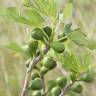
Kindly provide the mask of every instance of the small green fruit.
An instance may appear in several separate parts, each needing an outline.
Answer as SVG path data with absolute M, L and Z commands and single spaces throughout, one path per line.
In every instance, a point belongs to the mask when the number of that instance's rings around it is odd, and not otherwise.
M 32 96 L 42 96 L 41 92 L 39 91 L 34 91 L 32 94 Z
M 63 77 L 58 77 L 60 78 L 56 78 L 58 79 L 56 80 L 58 85 L 59 85 L 60 88 L 64 88 L 67 83 L 67 79 Z
M 47 26 L 43 28 L 44 31 L 48 37 L 50 37 L 52 33 L 52 29 L 48 26 Z
M 40 73 L 41 75 L 45 75 L 49 70 L 47 67 L 43 66 L 42 66 L 40 70 Z
M 93 74 L 89 73 L 87 73 L 83 75 L 80 79 L 82 81 L 89 83 L 93 81 L 94 79 L 94 78 Z
M 54 51 L 58 53 L 62 53 L 63 52 L 65 48 L 63 44 L 64 43 L 58 42 L 53 42 L 51 45 L 51 47 Z
M 33 80 L 31 80 L 31 82 L 29 86 L 29 90 L 39 90 L 43 88 L 43 82 L 40 78 L 36 78 Z
M 51 92 L 52 96 L 59 96 L 61 93 L 61 89 L 59 87 L 56 87 L 52 88 Z
M 50 91 L 53 87 L 57 86 L 57 82 L 53 80 L 49 80 L 48 83 L 48 88 Z
M 47 55 L 49 56 L 46 56 L 43 60 L 43 66 L 48 67 L 46 68 L 52 69 L 56 67 L 56 63 L 51 56 Z
M 29 57 L 33 57 L 33 52 L 29 46 L 30 45 L 26 45 L 21 48 L 24 50 L 25 55 L 27 55 Z
M 83 89 L 82 85 L 78 84 L 79 85 L 75 86 L 72 90 L 77 93 L 81 93 Z
M 38 28 L 37 28 L 33 30 L 31 34 L 32 38 L 36 39 L 34 40 L 39 40 L 44 42 L 44 38 L 42 32 L 42 30 Z
M 32 72 L 31 77 L 33 81 L 35 78 L 40 78 L 40 76 L 38 72 Z
M 36 54 L 36 51 L 38 46 L 38 42 L 36 41 L 30 40 L 29 42 L 29 46 L 30 48 L 33 52 L 33 54 Z

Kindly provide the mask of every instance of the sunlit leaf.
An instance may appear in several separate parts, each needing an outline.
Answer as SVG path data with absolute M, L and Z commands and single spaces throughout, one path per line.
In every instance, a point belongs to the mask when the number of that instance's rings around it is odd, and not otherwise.
M 0 10 L 2 10 L 3 10 L 3 12 L 1 11 L 0 13 L 1 16 L 4 16 L 8 18 L 9 19 L 11 19 L 17 22 L 23 23 L 26 24 L 33 26 L 40 26 L 42 22 L 43 24 L 44 20 L 40 14 L 35 10 L 34 10 L 27 8 L 23 10 L 25 12 L 23 13 L 24 12 L 20 12 L 22 11 L 15 7 L 9 7 L 7 8 L 0 8 Z M 23 14 L 25 13 L 26 15 Z
M 96 49 L 96 41 L 89 39 L 85 34 L 80 31 L 82 30 L 77 29 L 79 30 L 76 30 L 67 35 L 69 39 L 78 45 L 86 47 L 90 49 Z
M 6 47 L 14 51 L 22 54 L 23 52 L 24 54 L 24 52 L 21 46 L 19 45 L 15 42 L 11 42 L 11 43 L 5 45 Z
M 34 3 L 32 4 L 34 8 L 35 8 L 43 14 L 47 16 L 49 16 L 56 17 L 57 15 L 57 5 L 56 0 L 33 0 L 32 2 Z
M 72 16 L 73 8 L 73 4 L 71 3 L 69 3 L 65 5 L 64 12 L 64 19 L 70 18 Z
M 34 25 L 38 26 L 42 25 L 40 24 L 44 22 L 44 21 L 43 17 L 35 10 L 30 8 L 25 8 L 24 10 L 25 14 L 24 12 L 24 16 L 34 27 Z

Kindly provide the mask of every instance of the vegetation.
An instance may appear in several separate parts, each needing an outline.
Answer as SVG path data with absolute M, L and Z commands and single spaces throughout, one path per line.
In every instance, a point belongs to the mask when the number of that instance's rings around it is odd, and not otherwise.
M 83 33 L 81 29 L 77 27 L 78 28 L 73 28 L 73 23 L 70 19 L 72 15 L 74 7 L 74 2 L 70 1 L 66 4 L 62 12 L 62 14 L 58 9 L 57 2 L 54 0 L 47 0 L 49 1 L 40 0 L 36 1 L 32 0 L 32 1 L 28 0 L 24 0 L 22 10 L 16 7 L 1 7 L 0 10 L 1 10 L 0 15 L 8 19 L 14 20 L 14 21 L 28 25 L 32 28 L 29 39 L 26 44 L 22 45 L 20 45 L 17 43 L 12 42 L 6 45 L 6 47 L 11 49 L 17 52 L 18 53 L 22 54 L 26 60 L 26 68 L 27 70 L 23 88 L 22 91 L 21 96 L 27 96 L 27 94 L 31 94 L 33 96 L 66 96 L 64 95 L 72 96 L 72 95 L 76 96 L 83 93 L 83 88 L 84 87 L 82 83 L 86 82 L 87 83 L 91 83 L 94 79 L 93 68 L 94 66 L 91 61 L 92 59 L 91 50 L 92 50 L 96 49 L 96 41 L 88 37 L 87 34 Z M 56 68 L 60 70 L 61 70 L 61 76 L 56 76 L 56 80 L 52 79 L 50 81 L 49 77 L 46 83 L 45 82 L 46 78 L 44 77 L 52 71 L 56 69 Z M 74 46 L 80 48 L 86 52 L 80 54 L 77 54 L 77 50 L 74 47 Z M 66 23 L 67 20 L 70 20 L 70 23 Z M 64 70 L 67 74 L 67 77 L 64 73 Z

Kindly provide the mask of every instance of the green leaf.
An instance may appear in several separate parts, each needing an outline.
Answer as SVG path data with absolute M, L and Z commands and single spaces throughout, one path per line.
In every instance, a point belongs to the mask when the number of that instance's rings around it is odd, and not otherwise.
M 34 8 L 36 8 L 38 11 L 47 16 L 56 17 L 57 15 L 57 5 L 56 0 L 33 0 L 31 1 L 35 4 L 32 4 Z
M 21 46 L 19 45 L 15 42 L 12 42 L 6 45 L 5 46 L 10 49 L 19 53 L 23 54 L 24 52 Z
M 96 41 L 90 39 L 83 33 L 82 33 L 80 29 L 76 30 L 75 30 L 66 36 L 69 38 L 69 39 L 78 45 L 86 47 L 90 49 L 96 49 Z
M 22 10 L 24 11 L 22 14 L 21 10 L 15 7 L 9 7 L 7 8 L 0 8 L 1 12 L 0 11 L 0 15 L 9 18 L 7 19 L 11 19 L 17 22 L 23 23 L 26 24 L 33 26 L 40 26 L 42 22 L 43 24 L 44 20 L 40 14 L 35 10 L 27 8 Z
M 35 25 L 36 26 L 40 26 L 44 21 L 43 17 L 34 9 L 30 8 L 25 8 L 24 11 L 24 17 L 34 26 Z
M 71 3 L 69 3 L 65 5 L 64 12 L 64 19 L 70 18 L 72 15 L 73 8 L 73 4 Z

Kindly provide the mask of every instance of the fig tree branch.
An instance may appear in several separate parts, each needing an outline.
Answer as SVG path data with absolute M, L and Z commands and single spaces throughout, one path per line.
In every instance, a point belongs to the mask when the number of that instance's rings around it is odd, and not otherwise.
M 31 75 L 31 73 L 33 70 L 36 64 L 43 59 L 43 57 L 41 53 L 39 56 L 37 56 L 34 58 L 33 59 L 30 63 L 26 73 L 24 84 L 22 91 L 21 96 L 28 96 L 28 87 Z M 45 49 L 43 50 L 43 54 L 46 54 L 50 48 L 49 45 L 46 45 Z

